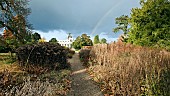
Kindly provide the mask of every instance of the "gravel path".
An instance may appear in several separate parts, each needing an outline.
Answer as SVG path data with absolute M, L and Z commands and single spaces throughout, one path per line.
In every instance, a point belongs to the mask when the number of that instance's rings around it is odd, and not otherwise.
M 70 64 L 71 62 L 72 74 L 72 82 L 71 86 L 72 88 L 70 92 L 67 96 L 103 96 L 102 93 L 97 85 L 95 85 L 93 81 L 92 81 L 90 76 L 87 74 L 86 70 L 82 65 L 79 59 L 79 58 L 78 54 L 75 54 L 72 59 L 69 59 Z

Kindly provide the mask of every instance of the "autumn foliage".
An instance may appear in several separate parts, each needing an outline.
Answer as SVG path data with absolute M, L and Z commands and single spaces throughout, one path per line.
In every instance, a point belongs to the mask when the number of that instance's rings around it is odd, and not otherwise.
M 4 30 L 3 34 L 3 38 L 6 39 L 13 39 L 14 37 L 13 33 L 9 30 Z

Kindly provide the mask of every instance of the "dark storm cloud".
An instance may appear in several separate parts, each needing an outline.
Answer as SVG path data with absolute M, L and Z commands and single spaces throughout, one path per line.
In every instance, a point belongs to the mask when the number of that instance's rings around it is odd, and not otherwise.
M 108 34 L 112 34 L 113 36 L 112 29 L 115 25 L 114 19 L 119 16 L 125 14 L 125 15 L 130 13 L 131 8 L 139 6 L 139 0 L 33 0 L 31 1 L 30 2 L 30 6 L 32 10 L 32 14 L 29 17 L 30 22 L 32 23 L 35 29 L 36 30 L 40 30 L 46 32 L 50 30 L 58 30 L 60 29 L 68 31 L 73 33 L 74 34 L 79 33 L 86 32 L 90 34 L 93 31 L 95 31 L 94 34 L 100 34 L 101 32 L 105 32 Z

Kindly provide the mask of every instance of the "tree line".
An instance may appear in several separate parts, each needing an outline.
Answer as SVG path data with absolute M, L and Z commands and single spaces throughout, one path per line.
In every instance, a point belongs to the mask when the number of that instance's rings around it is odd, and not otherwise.
M 140 0 L 140 3 L 141 7 L 137 8 L 132 8 L 130 15 L 123 15 L 115 19 L 118 26 L 112 30 L 115 32 L 118 32 L 123 31 L 124 33 L 121 38 L 123 42 L 131 43 L 131 44 L 143 46 L 147 46 L 161 48 L 170 49 L 170 18 L 170 1 L 168 0 Z M 1 45 L 4 45 L 13 49 L 21 45 L 30 43 L 31 42 L 36 42 L 40 41 L 41 42 L 45 41 L 45 39 L 40 37 L 38 33 L 33 33 L 32 31 L 33 27 L 32 26 L 27 19 L 28 16 L 31 12 L 30 8 L 28 8 L 28 6 L 29 0 L 1 0 L 0 3 L 0 28 L 5 30 L 4 31 L 4 35 L 0 35 L 0 39 Z M 90 37 L 85 34 L 81 34 L 83 35 L 77 37 L 73 45 L 75 45 L 75 48 L 80 48 L 83 46 L 90 46 L 94 44 L 105 43 L 106 43 L 106 39 L 99 39 L 98 35 L 96 35 L 93 43 L 90 39 Z M 56 38 L 52 38 L 49 42 L 57 42 Z

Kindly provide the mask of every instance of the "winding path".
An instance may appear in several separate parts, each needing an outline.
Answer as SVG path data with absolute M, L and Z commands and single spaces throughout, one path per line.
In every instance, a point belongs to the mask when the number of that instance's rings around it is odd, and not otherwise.
M 97 85 L 95 85 L 93 81 L 92 82 L 91 78 L 86 71 L 86 70 L 82 65 L 79 59 L 79 55 L 76 53 L 71 60 L 70 58 L 69 61 L 71 63 L 72 73 L 72 78 L 71 76 L 72 81 L 71 88 L 72 88 L 70 92 L 67 96 L 103 96 L 102 93 Z

